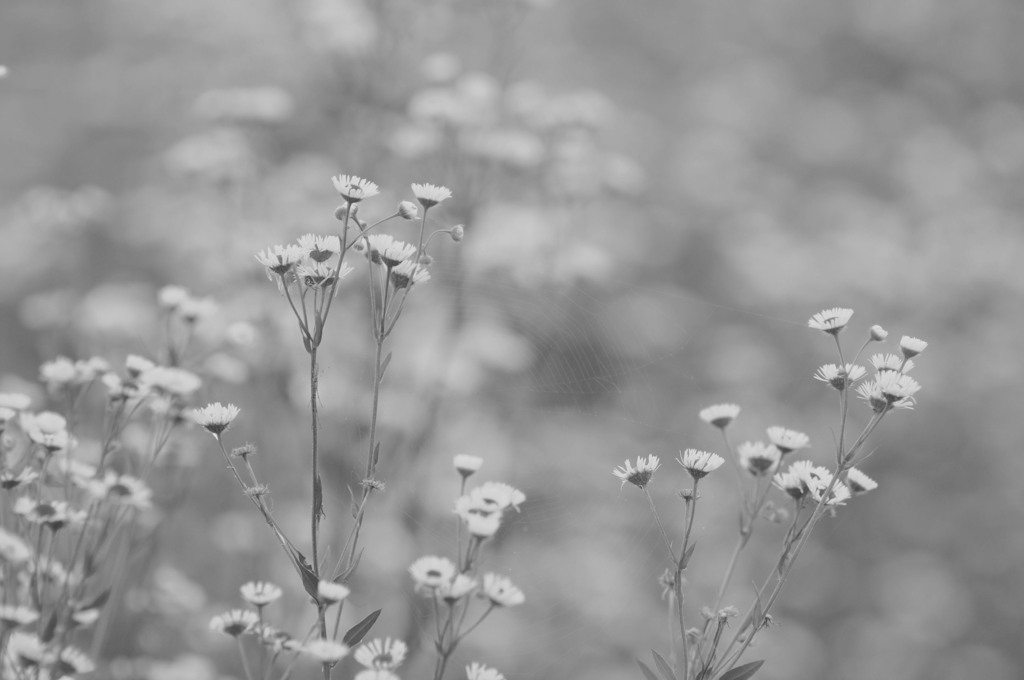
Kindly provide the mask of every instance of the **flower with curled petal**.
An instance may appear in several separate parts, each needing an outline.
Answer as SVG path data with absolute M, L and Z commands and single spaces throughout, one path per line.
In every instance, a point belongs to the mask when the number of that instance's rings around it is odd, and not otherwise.
M 332 177 L 332 181 L 336 190 L 349 204 L 356 203 L 379 194 L 379 189 L 378 185 L 371 181 L 352 175 L 340 175 Z
M 232 404 L 224 405 L 218 401 L 200 409 L 193 409 L 191 416 L 194 421 L 216 437 L 227 430 L 240 413 L 240 409 Z
M 259 618 L 257 614 L 250 610 L 234 609 L 213 617 L 210 622 L 209 627 L 213 631 L 222 633 L 234 637 L 247 633 L 252 632 L 259 622 Z
M 397 668 L 404 662 L 407 652 L 407 646 L 402 640 L 389 638 L 382 639 L 377 638 L 360 646 L 354 653 L 354 659 L 366 668 L 374 669 L 393 670 Z
M 808 326 L 813 329 L 818 330 L 832 335 L 836 335 L 843 330 L 850 320 L 854 312 L 852 309 L 836 307 L 827 309 L 812 316 L 808 321 Z
M 467 680 L 506 680 L 504 675 L 495 669 L 486 666 L 478 662 L 473 662 L 466 668 Z
M 617 477 L 622 480 L 623 485 L 628 482 L 636 486 L 641 489 L 644 489 L 650 481 L 654 473 L 660 466 L 660 459 L 655 455 L 651 455 L 647 457 L 638 456 L 635 469 L 628 458 L 622 466 L 618 466 L 613 470 L 613 474 Z
M 703 421 L 715 427 L 722 429 L 726 427 L 737 417 L 741 410 L 738 405 L 729 403 L 723 403 L 710 406 L 701 410 L 698 415 Z
M 484 574 L 481 596 L 486 597 L 494 606 L 510 607 L 522 604 L 525 600 L 525 594 L 507 578 L 493 573 Z
M 715 453 L 689 448 L 682 452 L 677 460 L 687 471 L 694 480 L 699 480 L 720 467 L 724 463 L 724 459 Z
M 281 588 L 275 584 L 269 582 L 259 581 L 251 581 L 244 584 L 240 587 L 241 596 L 247 602 L 259 608 L 263 607 L 279 599 L 283 594 Z
M 417 199 L 424 208 L 428 209 L 453 196 L 451 190 L 443 186 L 425 183 L 415 183 L 410 186 L 414 194 Z

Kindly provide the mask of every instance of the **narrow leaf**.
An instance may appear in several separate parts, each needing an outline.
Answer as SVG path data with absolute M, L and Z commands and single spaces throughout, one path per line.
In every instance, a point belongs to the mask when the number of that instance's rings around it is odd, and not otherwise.
M 383 360 L 381 366 L 379 376 L 380 374 L 380 380 L 383 380 L 383 378 L 387 369 L 390 364 L 392 357 L 392 352 L 389 352 Z
M 323 509 L 322 488 L 322 482 L 319 474 L 317 474 L 314 480 L 313 491 L 313 513 L 317 518 L 321 518 L 325 516 Z
M 77 607 L 77 610 L 85 610 L 103 607 L 108 600 L 111 593 L 110 589 L 107 589 L 95 598 L 92 600 Z
M 374 449 L 373 456 L 373 464 L 375 468 L 379 460 L 380 442 L 377 442 Z
M 53 639 L 57 625 L 57 613 L 55 610 L 51 615 L 39 639 L 44 643 L 47 643 Z
M 295 553 L 295 561 L 296 567 L 300 574 L 304 588 L 309 595 L 319 603 L 319 595 L 318 593 L 319 581 L 308 561 L 302 554 L 296 550 Z
M 718 680 L 746 680 L 752 677 L 760 668 L 764 664 L 764 660 L 759 660 L 742 665 L 734 668 L 721 676 Z
M 656 651 L 652 649 L 652 653 L 657 667 L 666 680 L 678 680 L 672 668 L 662 656 Z
M 636 662 L 640 668 L 646 680 L 659 680 L 657 676 L 642 662 L 637 658 Z
M 378 609 L 356 624 L 346 632 L 343 638 L 343 644 L 352 647 L 356 645 L 368 634 L 380 615 L 382 610 Z
M 680 560 L 680 568 L 686 568 L 696 546 L 696 542 L 695 542 L 690 544 L 690 545 L 681 557 Z

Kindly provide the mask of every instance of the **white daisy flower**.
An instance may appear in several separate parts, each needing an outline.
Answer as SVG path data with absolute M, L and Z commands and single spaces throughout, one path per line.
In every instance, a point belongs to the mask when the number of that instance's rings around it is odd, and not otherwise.
M 9 422 L 18 416 L 18 412 L 13 409 L 0 406 L 0 434 L 4 430 L 8 422 Z
M 404 662 L 407 652 L 407 645 L 401 640 L 388 637 L 383 640 L 378 638 L 362 645 L 354 651 L 354 659 L 366 668 L 374 669 L 393 670 L 399 667 Z
M 0 623 L 5 628 L 12 628 L 29 625 L 35 622 L 39 619 L 39 613 L 36 611 L 27 607 L 10 605 L 0 605 Z
M 349 588 L 342 584 L 331 581 L 327 581 L 321 580 L 318 585 L 318 596 L 321 602 L 329 605 L 340 602 L 348 597 L 351 592 Z
M 188 290 L 183 287 L 174 285 L 169 285 L 161 288 L 158 292 L 158 304 L 162 307 L 169 310 L 175 310 L 179 305 L 190 297 Z
M 13 508 L 14 513 L 23 517 L 26 521 L 47 527 L 54 531 L 58 530 L 71 523 L 80 523 L 85 521 L 86 513 L 72 508 L 64 501 L 38 501 L 25 496 L 17 498 Z
M 808 321 L 808 326 L 813 329 L 819 330 L 829 334 L 836 335 L 843 330 L 850 320 L 854 312 L 852 309 L 835 307 L 835 308 L 827 309 L 812 316 Z
M 846 485 L 853 495 L 860 495 L 876 489 L 878 486 L 877 482 L 856 468 L 850 468 L 847 473 Z
M 623 485 L 627 482 L 633 484 L 642 489 L 649 483 L 654 473 L 660 466 L 660 459 L 655 455 L 651 455 L 646 458 L 641 456 L 637 458 L 635 470 L 630 462 L 627 458 L 623 466 L 618 466 L 613 470 L 613 474 L 622 480 Z
M 213 617 L 209 624 L 210 630 L 228 635 L 234 637 L 251 632 L 259 624 L 259 618 L 257 614 L 250 610 L 234 609 Z
M 225 431 L 240 414 L 240 409 L 232 404 L 224 405 L 219 402 L 214 402 L 201 409 L 193 409 L 191 415 L 193 420 L 215 436 L 218 436 Z
M 832 476 L 825 467 L 816 466 L 808 460 L 794 461 L 785 472 L 776 474 L 773 479 L 773 484 L 798 501 L 811 493 L 812 489 L 818 489 L 823 488 L 823 480 Z
M 914 337 L 903 335 L 900 341 L 900 348 L 904 356 L 909 359 L 923 352 L 929 344 L 925 341 Z
M 486 666 L 478 662 L 473 662 L 466 668 L 467 680 L 506 680 L 504 675 L 495 669 Z
M 48 655 L 45 644 L 35 634 L 18 631 L 13 631 L 8 639 L 5 654 L 6 658 L 23 669 L 32 668 L 37 668 L 42 665 Z
M 349 203 L 355 203 L 379 194 L 379 189 L 378 185 L 371 181 L 352 175 L 340 175 L 332 177 L 332 181 L 336 190 Z
M 410 186 L 414 194 L 417 199 L 424 208 L 430 208 L 452 197 L 452 192 L 446 187 L 438 185 L 428 184 L 419 184 L 415 183 Z
M 280 598 L 283 594 L 281 588 L 274 584 L 269 582 L 259 581 L 250 581 L 240 587 L 241 597 L 250 604 L 260 608 L 269 604 Z
M 340 271 L 336 265 L 320 262 L 300 263 L 296 268 L 296 275 L 307 287 L 316 289 L 329 288 L 337 281 L 345 278 L 354 269 L 346 263 L 341 264 Z
M 355 675 L 354 680 L 400 680 L 399 676 L 389 670 L 383 669 L 364 669 Z
M 489 573 L 484 575 L 482 590 L 482 594 L 496 606 L 509 607 L 520 605 L 525 601 L 525 594 L 507 578 L 493 573 Z
M 526 501 L 526 497 L 524 493 L 508 484 L 490 481 L 485 483 L 471 491 L 471 495 L 477 496 L 486 503 L 503 511 L 510 507 L 518 512 L 520 504 Z
M 453 463 L 455 468 L 461 476 L 468 477 L 477 472 L 483 464 L 483 458 L 466 454 L 459 454 L 454 456 Z
M 33 556 L 33 551 L 26 542 L 16 535 L 0 527 L 0 560 L 14 566 L 20 566 L 30 561 Z
M 737 417 L 741 410 L 738 405 L 729 403 L 724 403 L 710 406 L 701 410 L 698 415 L 703 421 L 715 427 L 722 429 L 726 427 Z
M 153 493 L 149 486 L 141 480 L 131 476 L 108 472 L 103 480 L 89 480 L 88 487 L 89 492 L 96 498 L 108 501 L 116 505 L 127 506 L 143 509 L 151 506 Z
M 767 428 L 767 434 L 770 442 L 784 455 L 796 450 L 809 447 L 809 437 L 804 433 L 779 426 L 775 426 Z
M 846 363 L 845 368 L 835 364 L 826 364 L 818 368 L 814 375 L 814 379 L 827 383 L 837 390 L 842 391 L 860 379 L 867 373 L 865 367 L 850 363 Z
M 31 404 L 31 397 L 21 393 L 0 393 L 0 408 L 6 408 L 17 411 L 22 411 L 28 409 Z
M 878 325 L 873 325 L 869 330 L 869 334 L 872 341 L 880 342 L 885 340 L 888 336 L 888 332 L 882 326 Z
M 341 251 L 341 241 L 339 235 L 322 235 L 306 234 L 298 239 L 298 244 L 308 258 L 318 263 L 325 262 Z
M 39 474 L 35 470 L 26 467 L 16 474 L 8 470 L 4 470 L 0 475 L 0 489 L 7 490 L 13 490 L 26 485 L 34 481 L 39 478 Z
M 334 663 L 340 660 L 349 654 L 349 649 L 346 645 L 326 639 L 315 639 L 304 644 L 301 648 L 302 653 L 321 662 L 328 663 Z
M 73 384 L 77 381 L 79 374 L 76 368 L 75 363 L 66 357 L 58 357 L 52 361 L 44 362 L 40 367 L 40 379 L 48 385 L 52 389 L 67 385 Z
M 439 597 L 449 604 L 452 604 L 473 591 L 477 588 L 478 582 L 471 577 L 465 574 L 459 574 L 450 582 L 444 582 L 438 587 L 436 592 Z
M 885 354 L 880 353 L 872 355 L 870 362 L 876 371 L 896 371 L 904 373 L 908 373 L 914 366 L 914 362 L 899 355 L 891 353 Z
M 715 453 L 689 448 L 679 454 L 681 455 L 676 459 L 687 471 L 694 480 L 699 480 L 717 469 L 724 463 L 724 459 Z
M 774 473 L 781 459 L 781 452 L 776 446 L 762 442 L 753 442 L 747 441 L 737 446 L 737 451 L 741 465 L 753 475 Z
M 844 505 L 846 501 L 850 499 L 851 495 L 850 489 L 843 483 L 837 481 L 834 485 L 826 503 L 829 506 L 835 506 Z M 828 476 L 818 488 L 812 488 L 811 491 L 812 498 L 817 502 L 821 501 L 822 496 L 828 485 L 832 480 L 832 475 L 828 472 Z
M 393 286 L 398 290 L 408 288 L 416 284 L 428 282 L 431 278 L 430 273 L 426 267 L 416 263 L 411 260 L 406 260 L 397 264 L 390 272 L 390 279 Z
M 68 646 L 61 649 L 53 669 L 56 677 L 60 678 L 74 676 L 81 674 L 91 673 L 95 668 L 95 664 L 80 650 L 74 647 Z
M 298 245 L 290 244 L 286 245 L 276 245 L 260 251 L 255 256 L 259 263 L 266 267 L 268 278 L 273 281 L 277 277 L 283 276 L 288 272 L 305 257 L 305 251 Z
M 195 298 L 190 297 L 186 300 L 178 307 L 177 311 L 186 322 L 190 323 L 194 323 L 199 320 L 211 317 L 218 312 L 219 306 L 211 297 Z
M 23 413 L 21 419 L 20 426 L 32 441 L 43 446 L 52 451 L 67 448 L 70 442 L 70 436 L 66 429 L 67 425 L 66 419 L 59 414 L 47 411 L 35 414 Z
M 409 571 L 415 583 L 416 591 L 428 590 L 432 592 L 443 584 L 451 582 L 457 571 L 455 565 L 447 558 L 435 556 L 425 556 L 418 559 L 409 567 Z
M 157 390 L 166 394 L 181 397 L 187 397 L 198 389 L 202 384 L 202 380 L 195 374 L 181 368 L 157 366 L 144 373 L 141 377 L 141 383 L 144 388 Z
M 156 367 L 155 363 L 147 358 L 132 354 L 129 354 L 125 359 L 125 369 L 128 377 L 136 379 L 146 372 Z

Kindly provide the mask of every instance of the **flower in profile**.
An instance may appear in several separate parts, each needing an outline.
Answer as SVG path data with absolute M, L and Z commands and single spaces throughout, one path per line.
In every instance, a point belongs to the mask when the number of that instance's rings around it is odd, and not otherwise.
M 125 371 L 129 378 L 134 379 L 138 379 L 146 372 L 156 367 L 156 365 L 153 361 L 138 355 L 130 354 L 125 357 Z
M 0 471 L 0 489 L 7 490 L 13 490 L 29 484 L 39 478 L 39 474 L 31 468 L 25 467 L 16 474 L 9 470 Z
M 240 413 L 240 409 L 232 404 L 224 405 L 219 402 L 214 402 L 201 409 L 193 409 L 192 414 L 192 419 L 216 437 L 227 430 Z
M 27 521 L 34 524 L 38 524 L 56 531 L 71 523 L 80 523 L 85 521 L 86 512 L 72 509 L 66 501 L 38 501 L 25 496 L 17 498 L 13 508 L 14 513 L 21 516 Z
M 737 417 L 741 410 L 738 405 L 729 403 L 724 403 L 710 406 L 701 410 L 699 416 L 703 421 L 715 427 L 722 429 L 726 427 Z
M 57 389 L 78 382 L 79 373 L 76 369 L 75 363 L 66 357 L 58 357 L 52 361 L 44 362 L 40 367 L 40 379 L 44 382 L 52 389 Z
M 642 489 L 649 483 L 654 473 L 660 466 L 660 459 L 655 455 L 651 455 L 646 458 L 638 456 L 635 469 L 627 458 L 623 466 L 618 466 L 613 470 L 613 474 L 622 480 L 623 485 L 628 482 Z
M 741 444 L 736 448 L 742 466 L 755 476 L 774 472 L 781 459 L 782 453 L 776 446 L 759 441 L 754 443 L 749 441 Z
M 913 409 L 914 396 L 920 389 L 920 384 L 908 375 L 894 371 L 884 371 L 877 374 L 874 380 L 858 387 L 857 392 L 860 397 L 868 402 L 874 412 L 881 413 L 891 409 Z
M 430 273 L 426 267 L 420 264 L 415 263 L 411 260 L 406 260 L 401 262 L 390 271 L 390 279 L 393 286 L 398 290 L 408 288 L 416 284 L 428 282 L 431 277 Z
M 321 263 L 326 261 L 341 251 L 341 241 L 339 235 L 322 235 L 306 234 L 298 239 L 298 245 L 307 257 L 317 263 Z
M 174 285 L 169 285 L 161 288 L 158 292 L 157 296 L 159 305 L 164 308 L 172 311 L 177 309 L 179 305 L 190 297 L 188 290 L 183 287 Z
M 356 203 L 379 194 L 379 189 L 378 185 L 371 181 L 352 175 L 340 175 L 332 177 L 332 181 L 336 190 L 349 204 Z
M 858 469 L 856 468 L 850 468 L 847 473 L 846 485 L 853 495 L 860 495 L 876 489 L 878 486 L 877 482 Z
M 418 592 L 428 591 L 432 592 L 443 584 L 451 582 L 457 571 L 455 565 L 447 558 L 435 556 L 425 556 L 416 560 L 409 568 L 409 572 L 415 583 L 415 587 Z
M 340 602 L 348 597 L 351 591 L 348 587 L 340 583 L 321 580 L 318 584 L 318 597 L 321 602 L 328 605 L 334 604 Z
M 450 582 L 444 582 L 436 589 L 436 595 L 450 605 L 467 595 L 477 588 L 478 582 L 471 577 L 465 574 L 459 574 Z
M 861 366 L 851 363 L 847 363 L 844 368 L 836 364 L 826 364 L 818 368 L 814 375 L 814 379 L 827 383 L 836 390 L 842 391 L 860 379 L 866 374 L 866 370 Z
M 503 515 L 502 511 L 496 503 L 484 499 L 477 488 L 471 493 L 460 497 L 456 500 L 455 511 L 466 524 L 470 534 L 480 539 L 484 539 L 494 535 L 500 527 Z
M 383 669 L 364 669 L 355 675 L 354 680 L 400 680 L 399 676 L 389 670 Z
M 836 506 L 845 504 L 845 501 L 850 499 L 851 495 L 850 489 L 840 481 L 836 481 L 833 485 L 825 504 L 829 506 Z M 833 476 L 830 472 L 826 471 L 819 486 L 811 488 L 810 492 L 812 497 L 816 502 L 820 502 L 829 485 L 832 484 Z
M 404 662 L 407 652 L 407 645 L 401 640 L 388 637 L 383 640 L 377 638 L 360 646 L 354 653 L 355 660 L 366 668 L 384 670 L 393 670 L 397 668 Z
M 896 371 L 904 373 L 908 373 L 914 366 L 914 362 L 899 355 L 891 353 L 885 354 L 880 353 L 872 355 L 870 362 L 876 371 Z
M 66 419 L 59 414 L 47 411 L 34 414 L 23 413 L 21 420 L 21 427 L 32 441 L 45 447 L 52 452 L 67 448 L 70 442 L 70 436 L 66 429 L 67 425 Z
M 808 321 L 808 326 L 813 329 L 819 330 L 829 334 L 836 335 L 843 330 L 850 320 L 854 312 L 852 309 L 835 307 L 835 308 L 827 309 L 812 316 Z
M 259 618 L 257 614 L 250 610 L 234 609 L 213 617 L 209 624 L 210 630 L 228 635 L 233 637 L 237 637 L 243 634 L 251 632 L 259 624 Z
M 421 184 L 415 183 L 410 186 L 416 198 L 425 209 L 432 207 L 452 197 L 452 192 L 447 187 L 431 184 Z
M 252 581 L 246 583 L 240 587 L 241 596 L 248 603 L 260 608 L 274 602 L 282 596 L 282 592 L 281 588 L 274 584 L 269 582 L 259 581 Z
M 724 463 L 724 459 L 715 453 L 689 448 L 679 454 L 681 455 L 676 460 L 684 467 L 694 480 L 699 480 L 720 467 Z
M 798 502 L 811 493 L 813 489 L 820 489 L 828 482 L 823 480 L 832 478 L 829 472 L 825 467 L 816 466 L 808 460 L 794 461 L 786 471 L 776 474 L 773 479 L 773 484 L 788 494 Z
M 466 668 L 467 680 L 505 680 L 505 676 L 494 668 L 490 668 L 478 662 L 473 662 Z
M 75 676 L 82 674 L 91 673 L 95 668 L 95 664 L 80 650 L 74 647 L 68 646 L 61 649 L 53 668 L 55 676 L 59 678 Z
M 925 341 L 914 337 L 903 335 L 900 341 L 900 348 L 905 358 L 909 359 L 923 352 L 929 344 Z
M 202 384 L 201 378 L 189 371 L 175 367 L 156 366 L 144 373 L 141 377 L 141 382 L 144 388 L 157 390 L 165 394 L 180 397 L 186 397 L 196 391 Z
M 186 322 L 190 323 L 194 323 L 200 319 L 212 317 L 217 311 L 219 307 L 211 297 L 197 298 L 190 297 L 179 305 L 177 311 Z
M 108 472 L 102 480 L 96 479 L 89 480 L 87 488 L 92 495 L 98 499 L 106 500 L 116 505 L 127 506 L 142 509 L 150 507 L 152 499 L 152 491 L 148 485 L 140 479 L 127 475 L 119 475 L 113 472 Z
M 507 578 L 493 573 L 489 573 L 484 576 L 482 591 L 482 596 L 486 597 L 494 606 L 510 607 L 522 604 L 525 600 L 525 594 Z
M 282 277 L 304 258 L 305 252 L 299 245 L 276 245 L 260 251 L 256 254 L 256 258 L 267 270 L 268 279 L 273 281 L 275 276 Z
M 23 411 L 29 408 L 32 400 L 28 395 L 20 393 L 0 393 L 0 408 L 5 408 L 17 411 Z
M 884 341 L 888 336 L 888 332 L 882 326 L 875 324 L 869 330 L 869 336 L 872 341 L 879 342 Z
M 24 606 L 6 605 L 0 605 L 0 625 L 5 629 L 9 629 L 29 625 L 35 622 L 39 619 L 39 614 L 37 611 Z
M 300 263 L 296 268 L 296 275 L 307 287 L 317 289 L 328 288 L 341 279 L 345 278 L 353 269 L 349 264 L 343 263 L 340 268 L 330 264 L 321 262 Z
M 301 648 L 302 653 L 319 661 L 325 663 L 335 663 L 348 655 L 349 649 L 346 645 L 326 639 L 320 638 L 305 643 Z
M 784 455 L 796 450 L 809 447 L 809 437 L 804 433 L 778 426 L 774 426 L 767 429 L 767 433 L 770 443 L 774 445 Z
M 509 508 L 519 511 L 519 505 L 526 501 L 526 497 L 524 493 L 508 484 L 490 481 L 472 490 L 471 495 L 477 496 L 484 502 L 503 511 Z
M 483 464 L 483 458 L 466 454 L 457 454 L 453 460 L 454 467 L 462 477 L 467 478 L 477 472 Z

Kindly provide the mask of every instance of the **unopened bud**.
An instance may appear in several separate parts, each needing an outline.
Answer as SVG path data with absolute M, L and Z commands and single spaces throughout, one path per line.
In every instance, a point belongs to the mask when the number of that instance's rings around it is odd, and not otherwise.
M 431 265 L 433 262 L 433 257 L 426 253 L 421 253 L 417 260 L 418 264 L 425 267 Z
M 336 208 L 334 214 L 335 218 L 340 221 L 345 221 L 348 210 L 348 205 L 341 205 Z
M 460 224 L 453 227 L 449 232 L 451 237 L 454 242 L 461 242 L 464 237 L 464 226 Z
M 871 340 L 878 342 L 883 341 L 887 338 L 888 332 L 884 328 L 879 325 L 873 325 L 870 329 L 870 334 Z
M 412 220 L 418 218 L 418 206 L 410 201 L 401 201 L 398 206 L 397 212 L 400 217 L 407 220 Z

